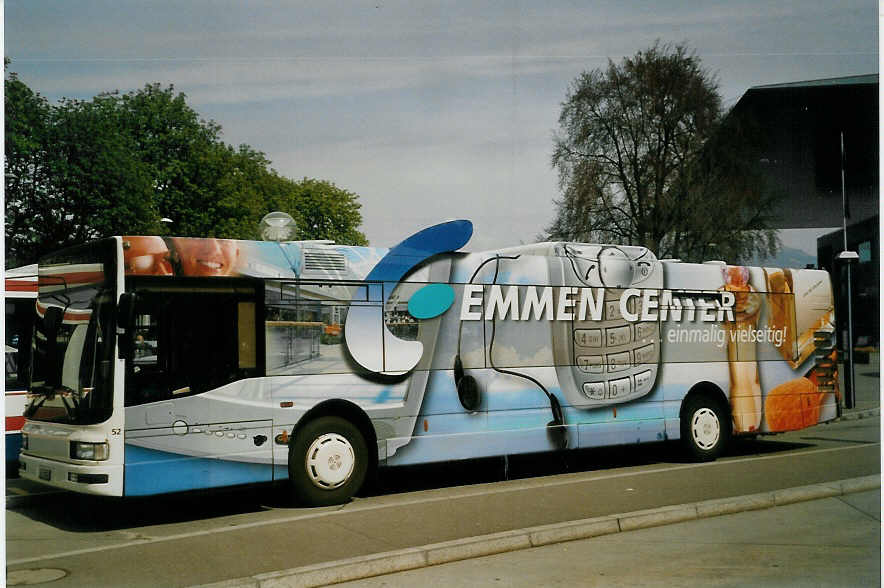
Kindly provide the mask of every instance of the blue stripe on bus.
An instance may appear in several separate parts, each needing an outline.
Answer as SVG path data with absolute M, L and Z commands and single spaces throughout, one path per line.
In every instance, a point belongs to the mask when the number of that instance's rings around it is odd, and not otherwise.
M 128 496 L 149 495 L 163 493 L 260 482 L 271 481 L 273 476 L 273 467 L 269 464 L 262 464 L 239 462 L 212 458 L 196 457 L 143 448 L 127 444 L 125 448 L 125 460 L 124 495 Z
M 18 461 L 21 447 L 21 441 L 22 437 L 20 432 L 15 433 L 8 433 L 5 435 L 6 455 L 6 460 L 7 464 Z

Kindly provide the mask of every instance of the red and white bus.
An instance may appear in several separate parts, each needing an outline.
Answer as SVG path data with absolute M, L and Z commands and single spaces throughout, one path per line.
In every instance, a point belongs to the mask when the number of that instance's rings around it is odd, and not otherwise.
M 35 303 L 37 296 L 37 263 L 5 271 L 5 302 L 5 435 L 7 471 L 18 471 L 18 456 L 21 444 L 21 429 L 25 419 L 23 415 L 27 400 L 27 387 L 29 378 L 31 342 L 35 317 Z

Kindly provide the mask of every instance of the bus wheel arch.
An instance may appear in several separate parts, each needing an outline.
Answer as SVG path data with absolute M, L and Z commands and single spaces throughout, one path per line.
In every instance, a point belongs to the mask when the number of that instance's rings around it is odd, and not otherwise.
M 682 401 L 680 412 L 681 441 L 689 456 L 697 461 L 712 461 L 721 455 L 732 436 L 732 419 L 729 402 L 721 389 L 711 382 L 701 382 L 694 385 Z
M 366 414 L 355 404 L 341 400 L 331 400 L 316 406 L 302 417 L 294 429 L 289 441 L 289 478 L 295 499 L 304 506 L 323 506 L 346 503 L 377 470 L 377 445 L 373 428 Z

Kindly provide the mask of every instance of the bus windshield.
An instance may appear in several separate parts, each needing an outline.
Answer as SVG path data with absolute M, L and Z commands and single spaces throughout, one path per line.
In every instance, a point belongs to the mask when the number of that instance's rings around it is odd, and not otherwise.
M 25 415 L 30 420 L 75 424 L 92 424 L 102 422 L 111 416 L 113 404 L 114 317 L 116 294 L 114 261 L 116 244 L 113 238 L 63 251 L 41 259 L 39 266 L 37 313 L 33 343 L 33 364 L 29 400 Z

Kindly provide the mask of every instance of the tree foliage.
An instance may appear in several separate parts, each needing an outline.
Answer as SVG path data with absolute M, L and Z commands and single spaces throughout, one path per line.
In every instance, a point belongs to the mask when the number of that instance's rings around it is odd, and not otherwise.
M 368 244 L 364 234 L 357 230 L 361 207 L 356 194 L 338 187 L 327 181 L 305 178 L 300 183 L 280 177 L 284 187 L 280 192 L 281 198 L 275 202 L 275 208 L 289 213 L 296 221 L 300 234 L 306 239 L 331 239 L 337 242 L 359 245 Z
M 138 91 L 102 93 L 89 100 L 63 99 L 53 105 L 22 82 L 14 72 L 5 77 L 6 157 L 6 257 L 8 266 L 30 263 L 46 252 L 112 234 L 161 234 L 168 231 L 181 236 L 205 236 L 254 239 L 261 216 L 275 209 L 290 213 L 298 222 L 298 239 L 334 239 L 337 243 L 366 244 L 365 236 L 357 229 L 362 221 L 358 196 L 328 182 L 304 178 L 300 183 L 278 175 L 264 154 L 245 144 L 235 148 L 222 142 L 220 125 L 202 119 L 173 88 L 150 83 Z M 171 227 L 161 221 L 164 216 L 173 220 Z
M 749 123 L 724 117 L 716 78 L 703 68 L 700 59 L 684 45 L 657 44 L 617 64 L 610 60 L 606 68 L 583 72 L 571 84 L 561 110 L 551 163 L 558 172 L 562 197 L 556 201 L 556 215 L 545 236 L 552 239 L 643 245 L 660 256 L 696 260 L 725 257 L 733 261 L 757 254 L 773 253 L 777 245 L 776 232 L 769 228 L 776 194 L 764 186 L 759 176 L 752 171 L 747 155 L 756 136 Z

